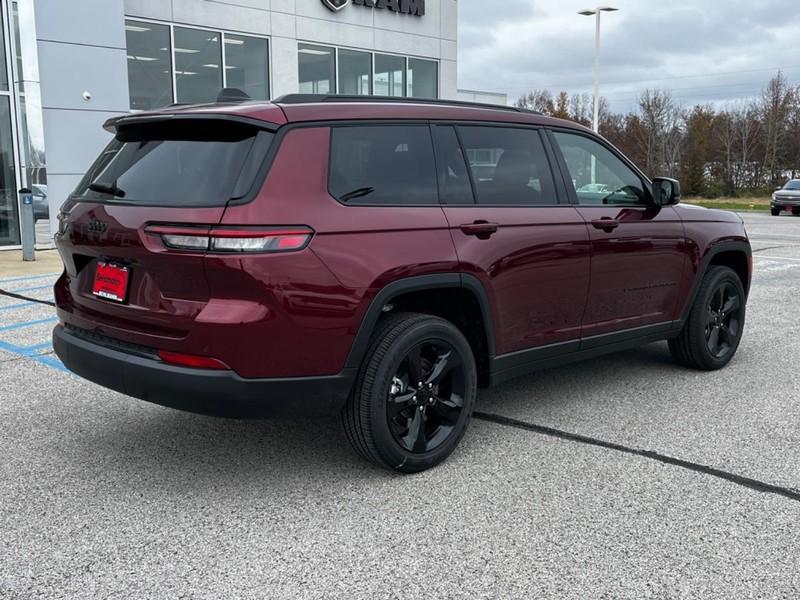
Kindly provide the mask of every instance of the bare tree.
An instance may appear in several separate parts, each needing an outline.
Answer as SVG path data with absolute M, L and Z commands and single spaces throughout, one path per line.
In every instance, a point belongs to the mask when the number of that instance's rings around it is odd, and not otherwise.
M 645 158 L 645 171 L 652 175 L 673 174 L 677 172 L 680 159 L 682 131 L 683 110 L 674 102 L 670 92 L 659 90 L 646 90 L 639 98 L 639 108 L 641 124 L 638 133 L 638 140 L 642 154 Z
M 553 104 L 553 98 L 551 93 L 546 90 L 533 90 L 519 99 L 516 103 L 516 107 L 532 110 L 546 114 L 550 114 Z
M 800 177 L 800 86 L 791 87 L 780 70 L 767 84 L 758 98 L 731 103 L 717 110 L 712 106 L 699 106 L 685 109 L 665 90 L 645 90 L 639 98 L 636 109 L 623 114 L 612 114 L 604 97 L 600 99 L 600 132 L 651 175 L 681 175 L 694 193 L 715 194 L 732 194 L 747 190 L 763 193 L 765 186 L 782 183 L 785 177 Z M 554 96 L 549 90 L 533 90 L 518 100 L 517 106 L 531 108 L 545 114 L 569 119 L 587 126 L 591 126 L 593 97 L 589 94 L 560 92 Z
M 782 179 L 782 173 L 784 169 L 783 159 L 786 153 L 784 143 L 787 137 L 789 120 L 795 100 L 796 89 L 790 87 L 786 78 L 780 70 L 776 76 L 772 78 L 762 92 L 760 103 L 761 114 L 764 125 L 764 153 L 763 164 L 765 173 L 769 179 L 766 183 L 773 185 Z

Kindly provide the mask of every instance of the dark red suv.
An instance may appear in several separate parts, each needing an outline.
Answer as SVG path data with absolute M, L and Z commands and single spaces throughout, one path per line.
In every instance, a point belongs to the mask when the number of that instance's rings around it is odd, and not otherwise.
M 55 286 L 60 323 L 54 330 L 54 350 L 70 370 L 98 384 L 152 402 L 196 412 L 237 416 L 277 413 L 340 414 L 347 437 L 360 454 L 382 466 L 404 472 L 420 471 L 448 457 L 465 432 L 475 405 L 476 390 L 539 369 L 665 339 L 678 362 L 699 369 L 720 369 L 732 359 L 741 339 L 752 269 L 751 252 L 742 220 L 732 213 L 679 205 L 679 183 L 665 178 L 650 180 L 606 141 L 581 126 L 516 109 L 454 103 L 334 97 L 287 96 L 270 103 L 247 102 L 173 108 L 112 119 L 106 126 L 115 136 L 62 208 L 57 244 L 67 268 Z

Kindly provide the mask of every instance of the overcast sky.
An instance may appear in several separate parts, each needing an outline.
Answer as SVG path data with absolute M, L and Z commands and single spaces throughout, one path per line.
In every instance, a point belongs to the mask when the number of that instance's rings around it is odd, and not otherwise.
M 800 83 L 800 0 L 611 0 L 620 12 L 602 14 L 602 94 L 608 98 L 613 111 L 625 111 L 633 107 L 637 95 L 647 87 L 669 89 L 680 103 L 719 103 L 757 95 L 768 79 L 781 67 L 792 84 Z M 579 10 L 595 6 L 582 0 L 459 0 L 459 88 L 506 92 L 511 102 L 530 89 L 546 88 L 552 91 L 592 92 L 594 77 L 594 18 L 577 15 Z

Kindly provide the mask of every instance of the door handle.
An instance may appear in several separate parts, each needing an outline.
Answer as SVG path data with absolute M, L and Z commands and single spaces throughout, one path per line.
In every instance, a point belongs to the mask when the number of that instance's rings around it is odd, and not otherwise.
M 596 229 L 600 229 L 606 232 L 606 233 L 610 233 L 620 225 L 620 222 L 616 219 L 605 217 L 600 219 L 592 220 L 591 223 Z
M 481 220 L 477 220 L 472 223 L 459 225 L 459 227 L 464 234 L 469 235 L 473 235 L 481 239 L 488 239 L 493 234 L 497 232 L 499 228 L 499 224 Z

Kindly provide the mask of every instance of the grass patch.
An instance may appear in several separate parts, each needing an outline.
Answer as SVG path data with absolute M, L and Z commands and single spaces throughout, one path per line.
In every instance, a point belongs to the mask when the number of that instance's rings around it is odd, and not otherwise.
M 684 198 L 683 202 L 708 208 L 714 208 L 726 210 L 747 211 L 765 211 L 769 210 L 770 198 L 726 198 L 708 199 L 694 197 L 696 198 Z

